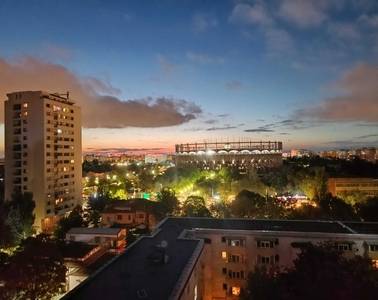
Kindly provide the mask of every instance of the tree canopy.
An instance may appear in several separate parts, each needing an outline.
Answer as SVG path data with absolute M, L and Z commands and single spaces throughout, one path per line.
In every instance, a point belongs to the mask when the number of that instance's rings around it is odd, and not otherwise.
M 0 281 L 4 284 L 0 288 L 0 299 L 29 299 L 33 300 L 38 299 L 46 300 L 51 299 L 56 295 L 64 292 L 64 288 L 66 272 L 66 268 L 58 247 L 50 238 L 45 235 L 39 235 L 36 237 L 29 237 L 22 241 L 14 254 L 10 256 L 0 252 Z
M 378 292 L 378 270 L 370 259 L 359 256 L 349 260 L 343 257 L 341 252 L 335 249 L 334 245 L 327 243 L 316 245 L 309 243 L 305 243 L 302 248 L 298 258 L 294 260 L 294 267 L 281 272 L 277 269 L 269 269 L 257 267 L 254 271 L 249 274 L 246 287 L 241 291 L 240 300 L 247 300 L 273 299 L 282 300 L 300 300 L 304 299 L 315 300 L 341 299 L 345 300 L 366 299 L 375 299 Z

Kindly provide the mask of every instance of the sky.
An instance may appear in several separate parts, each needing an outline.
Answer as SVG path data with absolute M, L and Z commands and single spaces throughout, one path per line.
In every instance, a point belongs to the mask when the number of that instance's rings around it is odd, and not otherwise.
M 337 149 L 369 147 L 378 147 L 378 0 L 278 0 L 264 1 L 208 0 L 164 0 L 112 1 L 88 0 L 72 1 L 0 0 L 0 94 L 5 101 L 7 93 L 28 90 L 67 93 L 82 107 L 83 129 L 83 152 L 87 154 L 112 153 L 171 153 L 175 151 L 175 144 L 200 142 L 255 141 L 282 141 L 284 150 L 297 149 Z M 4 150 L 4 111 L 0 105 L 0 152 Z

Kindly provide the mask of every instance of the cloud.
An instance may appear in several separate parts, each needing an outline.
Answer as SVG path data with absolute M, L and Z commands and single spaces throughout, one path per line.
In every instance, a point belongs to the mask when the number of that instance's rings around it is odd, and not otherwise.
M 265 122 L 265 120 L 263 119 L 258 119 L 255 121 L 260 122 Z
M 283 0 L 281 4 L 278 14 L 281 18 L 285 20 L 293 23 L 297 25 L 302 28 L 315 27 L 319 26 L 321 23 L 327 19 L 327 17 L 323 10 L 325 7 L 321 5 L 321 1 L 313 0 Z
M 370 27 L 374 28 L 378 28 L 378 14 L 377 14 L 370 16 L 363 14 L 358 18 L 358 22 L 360 22 Z
M 218 122 L 218 120 L 212 119 L 210 120 L 208 120 L 203 123 L 207 124 L 214 124 Z
M 48 55 L 46 56 L 60 59 L 64 61 L 69 61 L 72 57 L 71 51 L 68 49 L 64 47 L 59 46 L 48 43 L 44 43 L 43 46 L 43 51 Z
M 221 114 L 219 115 L 217 116 L 219 117 L 223 117 L 221 118 L 226 117 L 230 116 L 230 114 Z
M 225 130 L 234 129 L 238 127 L 232 126 L 227 126 L 225 127 L 216 127 L 208 128 L 207 131 L 212 131 Z
M 227 62 L 227 60 L 221 57 L 216 58 L 212 57 L 206 55 L 196 54 L 192 52 L 187 52 L 186 54 L 187 58 L 195 62 L 202 64 L 209 64 L 214 63 L 223 64 Z
M 115 96 L 120 95 L 120 90 L 105 82 L 95 77 L 80 77 L 61 65 L 50 63 L 43 60 L 30 57 L 25 57 L 12 64 L 0 58 L 0 73 L 2 77 L 0 84 L 0 95 L 5 95 L 12 92 L 32 90 L 37 91 L 41 90 L 52 93 L 69 91 L 72 98 L 82 109 L 82 123 L 85 128 L 108 128 L 141 127 L 145 128 L 174 126 L 189 122 L 202 113 L 201 108 L 194 103 L 171 97 L 160 97 L 156 99 L 149 97 L 124 101 Z M 0 122 L 3 122 L 4 113 L 0 110 Z
M 218 22 L 216 18 L 213 14 L 205 14 L 199 13 L 194 16 L 192 20 L 193 30 L 196 32 L 201 32 L 205 30 L 210 27 L 216 27 L 218 24 Z
M 263 6 L 257 4 L 253 6 L 246 4 L 237 4 L 234 8 L 228 20 L 231 22 L 235 23 L 254 24 L 252 23 L 263 25 L 273 25 L 273 20 L 268 15 Z
M 160 65 L 161 70 L 166 73 L 171 73 L 176 71 L 177 69 L 176 65 L 175 65 L 167 59 L 167 58 L 160 54 L 157 54 L 156 57 Z
M 334 87 L 343 90 L 344 94 L 338 97 L 322 99 L 319 106 L 297 110 L 293 114 L 295 118 L 307 118 L 323 122 L 356 122 L 360 121 L 368 123 L 378 124 L 378 86 L 377 82 L 378 76 L 378 65 L 361 63 L 344 73 L 340 81 L 334 84 Z
M 366 135 L 358 137 L 356 138 L 359 139 L 363 139 L 373 137 L 378 137 L 378 134 L 369 134 L 371 135 Z
M 249 25 L 257 24 L 261 33 L 265 36 L 267 46 L 268 56 L 280 56 L 281 54 L 285 54 L 292 53 L 295 49 L 294 42 L 290 34 L 285 30 L 281 28 L 276 28 L 274 20 L 269 16 L 265 8 L 260 4 L 258 3 L 253 6 L 246 4 L 239 4 L 235 6 L 229 18 L 229 22 L 235 23 L 239 23 Z M 250 39 L 250 35 L 247 35 L 247 38 Z M 243 31 L 244 36 L 246 31 Z
M 283 53 L 293 53 L 295 50 L 294 42 L 290 34 L 286 31 L 282 29 L 270 28 L 269 28 L 264 31 L 265 37 L 266 35 L 267 45 L 268 55 L 271 56 L 278 56 Z
M 262 128 L 259 128 L 255 129 L 247 129 L 243 131 L 246 132 L 252 132 L 256 133 L 267 132 L 275 132 L 275 130 Z
M 336 37 L 355 40 L 360 38 L 360 34 L 357 30 L 357 26 L 353 23 L 348 23 L 334 22 L 329 24 L 327 30 L 330 35 L 334 37 Z
M 279 135 L 291 135 L 288 133 L 279 133 Z
M 239 89 L 243 86 L 242 85 L 240 82 L 235 81 L 231 81 L 226 83 L 225 84 L 226 89 L 232 90 Z

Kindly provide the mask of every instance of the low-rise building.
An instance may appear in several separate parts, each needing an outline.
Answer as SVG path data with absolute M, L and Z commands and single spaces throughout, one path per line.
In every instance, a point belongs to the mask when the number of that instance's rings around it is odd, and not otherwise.
M 150 223 L 150 217 L 149 209 L 151 205 L 151 201 L 146 199 L 142 199 L 136 198 L 137 199 L 123 200 L 117 200 L 105 208 L 101 215 L 102 223 L 102 227 L 111 226 L 115 224 L 119 224 L 131 228 L 136 227 L 141 228 L 145 228 L 149 227 Z
M 126 245 L 126 228 L 92 228 L 80 227 L 76 227 L 70 229 L 66 234 L 66 240 L 72 242 L 80 242 L 84 243 L 88 245 L 101 245 L 108 250 L 108 252 L 120 253 L 124 249 Z
M 328 178 L 328 184 L 329 192 L 334 196 L 338 196 L 340 193 L 345 192 L 359 191 L 364 193 L 367 196 L 371 196 L 378 195 L 378 179 L 368 178 Z

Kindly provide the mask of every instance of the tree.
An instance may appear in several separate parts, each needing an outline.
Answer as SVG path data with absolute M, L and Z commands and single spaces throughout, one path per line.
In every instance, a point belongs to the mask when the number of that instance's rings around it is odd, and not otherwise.
M 179 210 L 179 202 L 173 190 L 169 188 L 162 188 L 157 196 L 157 200 L 158 204 L 153 206 L 153 215 L 154 213 L 156 219 L 159 220 L 163 219 L 165 217 L 170 215 L 174 215 L 178 214 Z
M 374 197 L 368 198 L 365 202 L 361 203 L 357 203 L 356 206 L 357 211 L 362 220 L 372 222 L 378 222 L 378 195 Z
M 33 194 L 29 192 L 22 193 L 20 192 L 16 192 L 12 194 L 12 200 L 4 202 L 2 211 L 3 213 L 3 225 L 11 231 L 9 235 L 10 239 L 8 240 L 9 244 L 14 246 L 19 244 L 23 238 L 33 235 L 35 232 L 34 226 L 33 226 L 35 218 L 33 211 L 35 207 L 35 203 L 33 199 Z
M 378 290 L 378 269 L 374 267 L 371 259 L 365 258 L 358 256 L 352 259 L 348 260 L 342 256 L 342 252 L 337 250 L 333 244 L 327 243 L 316 245 L 309 243 L 302 244 L 301 252 L 295 260 L 293 268 L 287 269 L 281 273 L 277 270 L 272 271 L 267 269 L 265 274 L 263 269 L 255 269 L 248 277 L 246 288 L 241 291 L 240 300 L 247 300 L 273 299 L 282 300 L 300 300 L 304 299 L 315 300 L 322 299 L 326 300 L 337 299 L 349 300 L 356 299 L 374 299 Z M 266 295 L 272 295 L 271 299 Z
M 0 287 L 0 295 L 3 295 L 3 299 L 39 299 L 46 300 L 64 292 L 66 269 L 63 258 L 60 254 L 58 246 L 50 239 L 45 235 L 39 235 L 36 237 L 29 237 L 23 241 L 16 251 L 14 255 L 5 257 L 4 253 L 0 259 L 0 281 L 4 283 L 4 287 Z
M 182 216 L 189 217 L 211 217 L 211 213 L 209 209 L 206 206 L 204 198 L 200 196 L 196 196 L 192 195 L 192 196 L 187 197 L 183 204 L 182 212 Z
M 56 226 L 54 233 L 54 237 L 61 240 L 65 239 L 66 234 L 71 228 L 78 227 L 86 227 L 88 223 L 84 220 L 83 213 L 83 211 L 80 205 L 77 205 L 71 212 L 69 216 L 61 218 L 57 223 Z
M 282 218 L 285 210 L 276 203 L 275 198 L 269 197 L 264 197 L 257 193 L 246 190 L 243 190 L 236 196 L 234 201 L 231 204 L 231 213 L 233 217 L 244 218 Z
M 106 194 L 107 195 L 102 195 L 97 197 L 97 198 L 92 197 L 88 200 L 86 210 L 85 208 L 86 221 L 94 227 L 97 228 L 99 225 L 101 217 L 101 213 L 105 208 L 108 205 L 114 200 L 109 197 L 110 196 Z

